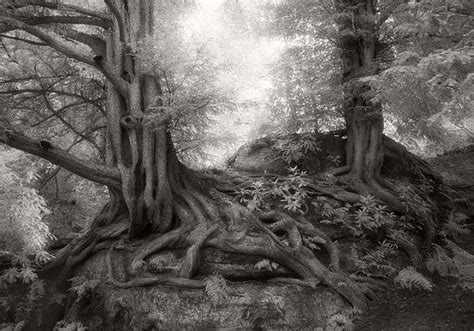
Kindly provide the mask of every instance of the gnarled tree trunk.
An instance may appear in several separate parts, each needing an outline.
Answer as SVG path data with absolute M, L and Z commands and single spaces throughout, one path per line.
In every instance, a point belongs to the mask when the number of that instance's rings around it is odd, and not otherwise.
M 345 174 L 344 179 L 352 189 L 362 195 L 373 195 L 382 200 L 396 210 L 403 211 L 403 207 L 397 198 L 389 190 L 393 187 L 382 179 L 381 172 L 384 157 L 383 150 L 382 136 L 384 124 L 381 103 L 373 101 L 369 84 L 360 79 L 370 76 L 375 75 L 379 72 L 377 56 L 380 51 L 377 27 L 375 1 L 371 0 L 337 0 L 336 5 L 339 15 L 336 20 L 339 28 L 339 46 L 341 50 L 341 62 L 345 97 L 344 114 L 347 130 L 346 165 L 335 172 L 337 174 Z

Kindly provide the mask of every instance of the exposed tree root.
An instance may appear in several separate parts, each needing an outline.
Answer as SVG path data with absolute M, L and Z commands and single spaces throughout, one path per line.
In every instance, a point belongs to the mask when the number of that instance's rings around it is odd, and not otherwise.
M 365 309 L 368 300 L 375 297 L 384 284 L 377 280 L 345 275 L 341 270 L 339 252 L 337 246 L 328 235 L 310 223 L 300 222 L 285 214 L 277 211 L 267 211 L 254 214 L 246 208 L 230 201 L 227 195 L 216 191 L 210 193 L 197 188 L 196 182 L 191 183 L 184 177 L 171 176 L 169 183 L 169 197 L 161 201 L 163 209 L 159 214 L 167 219 L 165 228 L 159 227 L 155 239 L 134 240 L 135 248 L 131 249 L 131 242 L 124 245 L 134 255 L 129 269 L 131 278 L 123 281 L 113 277 L 112 258 L 115 242 L 129 230 L 130 224 L 127 218 L 114 217 L 120 221 L 110 222 L 111 215 L 120 214 L 117 204 L 108 206 L 93 223 L 93 227 L 87 235 L 64 248 L 58 255 L 56 261 L 50 264 L 46 270 L 50 271 L 62 266 L 61 277 L 65 279 L 77 265 L 99 250 L 109 248 L 107 255 L 107 279 L 110 284 L 122 288 L 140 287 L 158 285 L 200 289 L 205 285 L 203 280 L 193 279 L 199 268 L 201 252 L 205 247 L 213 247 L 225 252 L 258 256 L 272 260 L 298 276 L 294 278 L 273 278 L 266 281 L 273 283 L 284 283 L 310 287 L 325 285 L 333 289 L 358 309 Z M 383 200 L 392 202 L 396 198 L 396 210 L 402 209 L 398 199 L 391 192 L 391 184 L 377 179 L 362 181 L 349 172 L 337 178 L 337 185 L 330 185 L 326 182 L 315 178 L 307 184 L 307 188 L 318 194 L 330 196 L 338 200 L 353 203 L 359 202 L 361 195 L 373 194 Z M 186 249 L 186 254 L 178 271 L 173 274 L 151 274 L 144 271 L 145 262 L 149 256 L 166 249 Z M 407 239 L 390 232 L 386 234 L 398 243 L 414 263 L 419 263 L 421 257 L 416 246 Z M 326 267 L 305 244 L 306 238 L 313 238 L 327 253 L 329 260 Z M 232 181 L 237 184 L 244 185 L 249 183 L 248 178 L 236 176 Z M 425 225 L 425 236 L 432 239 L 433 223 Z M 225 185 L 223 191 L 229 193 L 229 185 Z M 162 224 L 154 218 L 152 224 Z
M 60 283 L 63 283 L 70 275 L 75 267 L 95 252 L 96 245 L 105 241 L 119 237 L 128 231 L 128 223 L 123 221 L 115 223 L 103 228 L 93 228 L 84 236 L 75 240 L 65 247 L 59 252 L 54 260 L 43 268 L 42 273 L 46 274 L 51 272 L 55 272 L 55 269 L 60 268 L 60 273 L 56 280 Z
M 195 191 L 189 191 L 181 196 L 184 202 L 177 203 L 174 208 L 177 216 L 181 216 L 178 227 L 160 235 L 154 240 L 140 247 L 135 251 L 131 266 L 133 278 L 127 281 L 120 281 L 113 279 L 111 257 L 113 246 L 108 251 L 108 279 L 110 283 L 122 288 L 141 286 L 162 285 L 195 288 L 203 288 L 203 281 L 192 279 L 198 269 L 200 252 L 204 247 L 209 246 L 228 252 L 266 257 L 297 274 L 301 279 L 272 279 L 271 282 L 289 283 L 313 287 L 319 284 L 328 285 L 359 309 L 366 308 L 366 297 L 352 280 L 339 273 L 339 255 L 336 246 L 327 235 L 310 224 L 301 224 L 284 213 L 272 212 L 260 214 L 258 220 L 248 209 L 229 201 L 212 201 L 202 194 Z M 142 267 L 147 257 L 161 250 L 180 247 L 188 249 L 182 264 L 176 275 L 151 275 L 141 276 L 143 272 Z M 306 248 L 303 242 L 303 236 L 318 237 L 318 240 L 328 253 L 330 260 L 329 269 L 320 262 L 310 249 Z M 84 256 L 89 254 L 98 243 L 98 238 L 103 238 L 104 234 L 99 231 L 100 235 L 92 237 L 82 243 L 77 244 L 70 252 L 76 252 L 78 247 L 88 247 Z M 113 230 L 107 226 L 107 239 L 113 234 L 123 234 L 124 228 Z M 82 253 L 78 259 L 83 259 Z
M 392 233 L 394 234 L 389 235 L 397 244 L 400 248 L 404 250 L 414 265 L 417 265 L 422 262 L 422 258 L 420 253 L 417 247 L 407 238 L 397 233 Z
M 194 288 L 198 289 L 204 287 L 204 282 L 200 280 L 193 280 L 188 278 L 178 277 L 171 275 L 157 275 L 146 277 L 138 278 L 124 282 L 116 280 L 113 275 L 112 260 L 112 253 L 114 249 L 114 245 L 111 245 L 108 251 L 107 258 L 107 272 L 108 282 L 113 285 L 122 288 L 143 287 L 145 286 L 162 285 L 189 288 Z

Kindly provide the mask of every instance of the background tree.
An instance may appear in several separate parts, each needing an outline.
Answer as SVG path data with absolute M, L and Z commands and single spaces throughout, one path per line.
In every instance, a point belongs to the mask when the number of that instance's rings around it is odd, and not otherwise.
M 466 112 L 473 97 L 464 88 L 471 70 L 470 41 L 469 32 L 472 28 L 469 5 L 465 2 L 448 3 L 443 1 L 409 2 L 388 2 L 378 1 L 375 15 L 385 21 L 376 28 L 380 51 L 375 60 L 380 68 L 380 74 L 367 78 L 373 94 L 377 94 L 377 101 L 381 102 L 385 114 L 386 134 L 405 144 L 411 149 L 426 155 L 444 148 L 449 149 L 454 143 L 463 144 L 470 135 L 460 123 L 470 123 Z M 282 57 L 275 71 L 276 87 L 272 104 L 277 122 L 287 121 L 297 130 L 313 130 L 315 119 L 322 123 L 327 119 L 342 117 L 342 100 L 337 92 L 341 88 L 340 81 L 341 69 L 338 65 L 338 34 L 332 23 L 339 15 L 329 2 L 320 3 L 287 1 L 275 7 L 273 29 L 277 36 L 283 36 L 287 41 L 287 54 Z M 319 72 L 314 75 L 305 75 L 306 67 Z M 450 129 L 453 125 L 462 127 L 457 130 Z M 454 69 L 453 63 L 460 64 Z

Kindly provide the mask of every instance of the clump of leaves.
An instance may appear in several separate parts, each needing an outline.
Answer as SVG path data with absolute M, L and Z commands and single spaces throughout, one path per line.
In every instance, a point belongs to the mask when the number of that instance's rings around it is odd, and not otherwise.
M 45 294 L 44 282 L 38 279 L 36 268 L 50 259 L 50 255 L 44 252 L 33 258 L 23 255 L 16 255 L 13 260 L 11 267 L 3 271 L 0 275 L 0 289 L 2 294 L 0 297 L 0 304 L 8 311 L 14 311 L 14 321 L 2 321 L 5 322 L 14 322 L 17 324 L 28 319 L 37 307 L 40 300 Z M 9 295 L 8 290 L 12 285 L 22 285 L 24 294 L 19 298 L 13 295 Z
M 245 205 L 248 209 L 253 210 L 261 210 L 265 205 L 265 200 L 264 202 L 265 196 L 269 194 L 269 189 L 264 181 L 256 181 L 248 186 L 243 188 L 237 193 L 237 197 L 240 203 Z
M 336 167 L 340 165 L 342 161 L 341 162 L 341 157 L 338 155 L 328 155 L 326 159 L 334 166 Z
M 26 170 L 16 170 L 15 164 L 25 160 L 25 155 L 19 151 L 3 150 L 0 149 L 0 238 L 0 249 L 2 249 L 18 253 L 22 251 L 26 254 L 35 254 L 42 251 L 48 241 L 54 238 L 50 231 L 48 226 L 42 221 L 43 217 L 49 213 L 45 199 L 32 187 L 32 183 L 37 179 L 37 175 L 31 167 Z
M 300 135 L 282 136 L 278 136 L 276 143 L 274 147 L 277 151 L 280 157 L 288 164 L 296 163 L 306 155 L 304 154 L 320 152 L 322 151 L 320 143 L 313 133 L 304 133 Z
M 355 265 L 358 273 L 362 274 L 369 277 L 373 277 L 373 276 L 385 278 L 393 276 L 396 271 L 394 267 L 390 262 L 389 257 L 395 255 L 399 247 L 393 242 L 389 240 L 385 240 L 380 243 L 374 248 L 368 250 L 362 257 L 358 258 L 356 254 Z
M 74 277 L 69 280 L 72 282 L 72 286 L 68 290 L 74 293 L 75 293 L 77 297 L 75 302 L 77 303 L 78 302 L 85 297 L 90 294 L 93 293 L 100 283 L 100 280 L 88 279 L 87 278 L 80 276 L 77 277 Z
M 334 207 L 326 197 L 319 197 L 312 204 L 321 212 L 322 218 L 321 223 L 337 225 L 346 230 L 355 237 L 363 238 L 370 234 L 374 234 L 385 227 L 390 226 L 394 223 L 395 217 L 393 213 L 387 211 L 387 206 L 380 203 L 372 196 L 361 197 L 360 202 L 352 206 L 348 204 L 338 207 Z
M 218 304 L 224 302 L 229 299 L 230 295 L 230 289 L 226 282 L 225 278 L 219 274 L 215 274 L 209 276 L 204 279 L 205 291 L 208 296 L 213 304 Z
M 282 206 L 284 209 L 294 213 L 304 214 L 307 209 L 306 200 L 310 192 L 306 187 L 308 183 L 305 178 L 306 172 L 299 170 L 296 166 L 288 168 L 289 172 L 288 180 L 282 181 L 275 180 L 271 188 L 270 192 L 272 196 L 277 196 L 281 198 Z
M 354 214 L 354 221 L 355 227 L 361 229 L 363 233 L 372 233 L 388 225 L 394 224 L 395 217 L 393 213 L 387 211 L 387 206 L 379 203 L 373 196 L 370 195 L 365 197 L 361 197 L 361 202 L 354 205 L 358 208 Z
M 363 312 L 357 309 L 351 309 L 351 310 L 339 312 L 330 316 L 327 323 L 326 330 L 334 331 L 339 330 L 354 330 L 354 325 L 353 320 L 357 319 L 357 317 Z
M 311 192 L 305 187 L 308 183 L 306 177 L 306 172 L 299 170 L 296 166 L 288 168 L 290 173 L 288 177 L 284 179 L 278 179 L 271 181 L 257 181 L 241 189 L 237 192 L 236 197 L 240 203 L 244 205 L 251 210 L 261 210 L 269 206 L 266 201 L 267 198 L 281 198 L 281 202 L 280 206 L 284 209 L 290 212 L 304 214 L 307 210 L 306 200 Z
M 402 287 L 402 288 L 423 290 L 431 292 L 434 284 L 423 275 L 417 271 L 414 267 L 410 266 L 399 271 L 398 275 L 394 278 L 394 282 Z

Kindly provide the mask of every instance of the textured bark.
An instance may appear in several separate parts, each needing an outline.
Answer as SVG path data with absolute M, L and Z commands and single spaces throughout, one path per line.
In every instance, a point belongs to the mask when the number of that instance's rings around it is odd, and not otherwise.
M 340 15 L 337 20 L 339 31 L 339 45 L 341 52 L 342 71 L 345 97 L 344 114 L 347 129 L 346 162 L 345 166 L 332 172 L 338 175 L 344 175 L 343 179 L 348 183 L 351 189 L 364 196 L 369 195 L 375 196 L 396 210 L 402 212 L 403 206 L 396 196 L 390 192 L 391 186 L 382 179 L 381 172 L 384 155 L 382 139 L 383 127 L 383 117 L 381 104 L 372 100 L 370 94 L 370 86 L 361 79 L 378 73 L 377 55 L 379 51 L 378 30 L 379 23 L 376 19 L 376 2 L 372 0 L 337 0 L 336 6 Z

